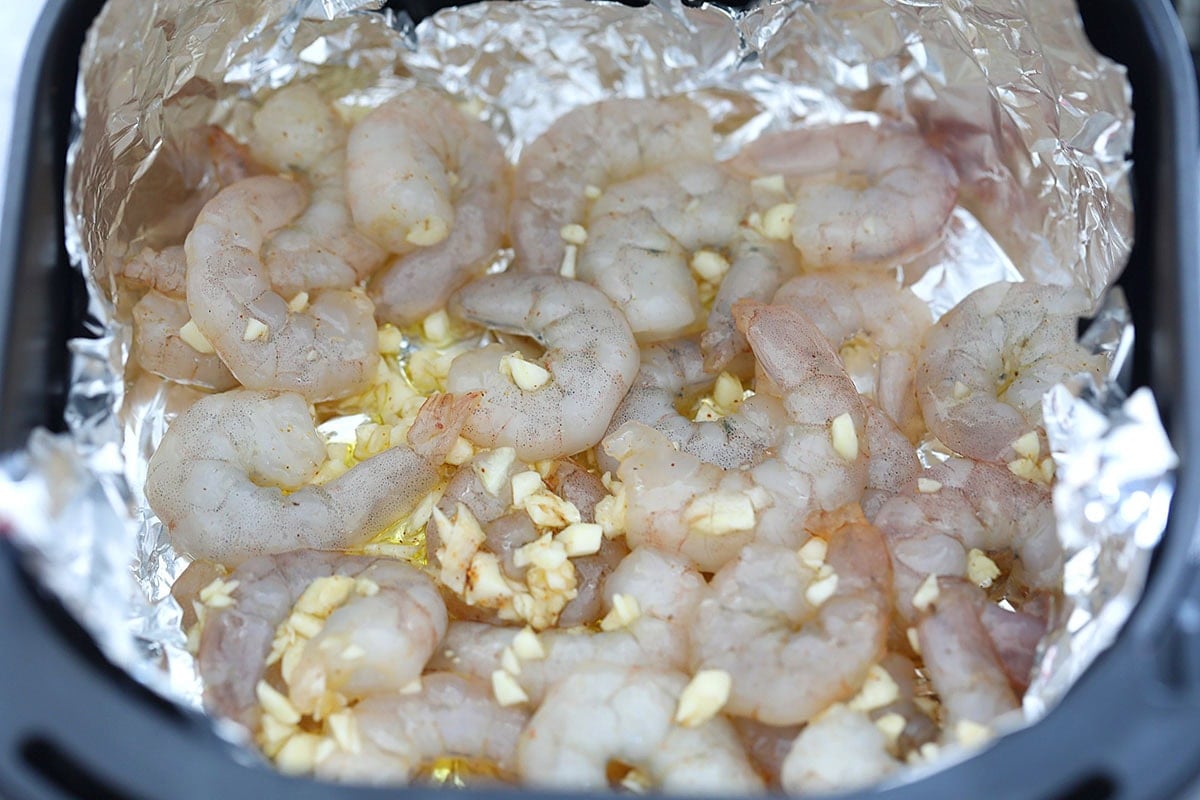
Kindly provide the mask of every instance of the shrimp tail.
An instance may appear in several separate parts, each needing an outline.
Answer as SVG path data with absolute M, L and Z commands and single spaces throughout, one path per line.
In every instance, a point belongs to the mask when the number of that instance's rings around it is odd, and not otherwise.
M 408 441 L 414 452 L 427 460 L 438 462 L 442 461 L 456 442 L 465 424 L 483 397 L 483 393 L 478 391 L 459 394 L 442 393 L 433 395 L 422 405 L 408 434 Z
M 249 177 L 269 174 L 273 172 L 252 156 L 248 147 L 234 138 L 219 126 L 209 125 L 207 132 L 206 141 L 211 162 L 215 166 L 219 186 L 227 186 Z

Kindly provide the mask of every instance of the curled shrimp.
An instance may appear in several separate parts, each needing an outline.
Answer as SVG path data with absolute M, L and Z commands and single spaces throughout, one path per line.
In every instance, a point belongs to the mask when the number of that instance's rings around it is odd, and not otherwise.
M 740 233 L 740 225 L 751 202 L 750 187 L 714 164 L 701 161 L 678 160 L 608 187 L 592 205 L 587 218 L 587 237 L 578 254 L 577 276 L 600 289 L 623 310 L 635 335 L 641 340 L 657 340 L 676 336 L 694 327 L 704 313 L 689 263 L 693 255 L 702 249 L 723 248 Z
M 608 768 L 614 762 L 639 770 L 659 789 L 667 794 L 742 794 L 762 791 L 762 781 L 751 766 L 731 724 L 719 715 L 695 727 L 684 727 L 673 722 L 679 698 L 689 679 L 681 673 L 648 667 L 593 664 L 579 667 L 549 692 L 521 735 L 518 751 L 518 766 L 521 778 L 536 786 L 578 789 L 603 789 L 609 787 Z
M 495 700 L 490 685 L 480 680 L 450 673 L 434 673 L 421 677 L 419 691 L 412 694 L 390 694 L 371 696 L 361 701 L 350 711 L 358 736 L 358 749 L 352 752 L 338 750 L 318 762 L 314 772 L 317 777 L 361 784 L 389 784 L 408 783 L 425 768 L 442 758 L 461 758 L 473 762 L 482 762 L 502 775 L 515 775 L 518 738 L 529 717 L 528 711 L 517 707 L 502 707 Z
M 882 654 L 890 612 L 890 565 L 882 536 L 853 506 L 818 521 L 817 533 L 828 549 L 821 567 L 789 547 L 752 543 L 714 576 L 704 599 L 700 602 L 692 628 L 693 666 L 698 669 L 723 669 L 732 676 L 732 688 L 725 711 L 775 725 L 805 722 L 830 705 L 854 695 Z M 831 593 L 815 587 L 821 580 L 833 582 Z
M 898 429 L 893 421 L 873 403 L 868 402 L 866 428 L 868 448 L 870 452 L 866 485 L 861 503 L 864 513 L 868 519 L 874 520 L 880 508 L 891 498 L 903 494 L 912 494 L 916 492 L 922 467 L 915 450 L 908 438 Z
M 683 98 L 663 99 L 616 99 L 580 107 L 560 117 L 549 129 L 525 149 L 516 170 L 510 224 L 518 270 L 559 273 L 568 247 L 560 234 L 564 226 L 586 222 L 590 189 L 602 191 L 611 185 L 676 160 L 713 161 L 712 127 L 703 108 Z
M 268 176 L 245 179 L 221 191 L 203 208 L 184 246 L 187 254 L 187 304 L 196 325 L 240 382 L 249 388 L 296 391 L 312 402 L 349 395 L 374 376 L 378 360 L 376 327 L 371 302 L 358 291 L 330 290 L 315 292 L 311 302 L 296 310 L 271 284 L 261 254 L 268 237 L 293 222 L 306 206 L 305 191 L 297 183 L 283 178 Z
M 537 634 L 545 653 L 541 658 L 523 661 L 515 679 L 534 705 L 540 704 L 548 689 L 579 665 L 598 662 L 628 666 L 652 665 L 675 670 L 687 669 L 689 645 L 688 628 L 705 585 L 704 577 L 682 560 L 651 549 L 635 549 L 621 562 L 604 583 L 604 610 L 610 611 L 618 594 L 637 602 L 638 616 L 619 628 L 596 631 L 556 628 Z M 504 650 L 512 645 L 518 630 L 479 623 L 452 621 L 443 644 L 430 660 L 431 669 L 445 669 L 486 678 L 502 667 Z
M 595 445 L 603 437 L 608 421 L 633 381 L 639 362 L 638 348 L 624 316 L 602 293 L 586 284 L 552 275 L 501 274 L 476 280 L 453 295 L 451 312 L 469 321 L 510 333 L 528 336 L 546 349 L 541 360 L 550 376 L 545 384 L 528 392 L 501 373 L 499 366 L 508 349 L 496 344 L 458 356 L 451 365 L 447 381 L 449 392 L 483 391 L 482 401 L 465 426 L 463 436 L 484 447 L 512 446 L 521 459 L 528 462 L 574 454 Z
M 238 385 L 236 379 L 215 353 L 198 350 L 181 336 L 181 332 L 190 320 L 190 315 L 185 301 L 151 290 L 133 307 L 133 357 L 145 370 L 175 382 L 220 391 L 230 389 Z
M 483 123 L 466 115 L 439 94 L 415 88 L 385 103 L 353 127 L 348 146 L 347 182 L 355 223 L 396 257 L 372 280 L 369 292 L 380 318 L 400 325 L 411 323 L 444 306 L 451 292 L 485 270 L 503 242 L 509 194 L 509 166 L 495 134 Z
M 886 737 L 867 714 L 839 703 L 830 706 L 800 732 L 782 765 L 781 784 L 786 792 L 799 795 L 851 790 L 875 784 L 900 768 L 900 763 L 889 751 Z
M 679 401 L 699 392 L 713 382 L 713 376 L 706 371 L 700 346 L 694 336 L 645 346 L 641 351 L 641 365 L 631 388 L 614 414 L 609 425 L 610 434 L 629 421 L 640 422 L 663 434 L 682 452 L 693 455 L 707 463 L 728 469 L 756 463 L 770 444 L 775 440 L 786 419 L 774 400 L 756 395 L 746 399 L 734 413 L 713 421 L 695 421 L 682 414 L 676 406 Z M 614 458 L 603 456 L 600 465 L 605 469 L 615 471 L 618 465 Z
M 305 591 L 318 579 L 341 575 L 361 581 L 340 606 L 331 611 L 320 634 L 302 647 L 299 674 L 308 688 L 341 692 L 348 700 L 376 692 L 399 690 L 417 677 L 445 631 L 448 617 L 435 587 L 419 570 L 403 562 L 307 550 L 301 550 L 249 559 L 227 577 L 230 604 L 206 608 L 196 664 L 204 681 L 204 699 L 207 710 L 233 719 L 254 731 L 261 715 L 255 688 L 266 672 L 266 663 L 279 629 Z M 312 698 L 310 693 L 293 699 L 303 707 Z M 346 649 L 357 643 L 363 654 Z
M 123 262 L 120 271 L 121 277 L 137 286 L 142 286 L 173 298 L 183 298 L 186 294 L 186 257 L 183 246 L 177 245 L 158 250 L 147 247 L 142 249 L 133 257 Z
M 865 448 L 865 406 L 829 344 L 803 315 L 787 307 L 740 301 L 733 311 L 755 354 L 761 374 L 753 407 L 773 408 L 763 416 L 784 420 L 756 463 L 726 470 L 678 449 L 661 433 L 635 422 L 627 423 L 606 437 L 604 447 L 609 456 L 619 461 L 618 475 L 627 491 L 626 537 L 632 546 L 644 545 L 683 555 L 705 571 L 716 570 L 752 539 L 796 546 L 801 521 L 815 509 L 831 510 L 860 499 L 867 479 Z
M 938 578 L 938 597 L 917 622 L 917 632 L 926 670 L 946 712 L 944 727 L 953 735 L 957 733 L 959 722 L 987 725 L 1002 714 L 1019 709 L 1019 702 L 980 616 L 988 604 L 981 590 L 964 581 L 953 578 Z
M 925 430 L 916 396 L 915 381 L 916 365 L 920 344 L 932 324 L 932 317 L 928 308 L 913 292 L 888 276 L 875 273 L 837 273 L 807 274 L 791 279 L 778 290 L 773 301 L 801 310 L 834 345 L 860 393 L 869 398 L 912 440 L 916 441 Z
M 851 123 L 837 126 L 795 129 L 766 135 L 747 145 L 730 163 L 740 173 L 756 177 L 783 176 L 793 208 L 790 238 L 807 267 L 822 269 L 835 266 L 872 265 L 898 260 L 923 248 L 942 231 L 957 199 L 958 178 L 948 157 L 929 145 L 916 131 L 892 124 Z
M 343 549 L 357 545 L 409 513 L 438 480 L 438 467 L 477 398 L 445 395 L 426 401 L 409 436 L 410 446 L 396 446 L 364 461 L 324 485 L 307 485 L 326 458 L 325 439 L 316 431 L 308 404 L 298 394 L 235 390 L 199 399 L 174 421 L 148 464 L 145 492 L 151 507 L 164 523 L 177 550 L 192 556 L 233 564 L 262 553 L 277 553 L 300 548 Z
M 288 299 L 302 292 L 323 289 L 349 289 L 370 275 L 383 261 L 386 255 L 376 244 L 354 228 L 347 200 L 346 179 L 346 127 L 331 106 L 310 83 L 291 84 L 267 99 L 253 117 L 255 156 L 279 172 L 297 171 L 310 187 L 310 199 L 305 209 L 291 224 L 274 234 L 262 252 L 272 288 Z
M 981 460 L 1008 462 L 1014 458 L 1013 443 L 1032 430 L 1043 440 L 1041 399 L 1052 386 L 1077 373 L 1099 374 L 1107 363 L 1104 354 L 1091 354 L 1076 342 L 1077 318 L 1090 312 L 1090 303 L 1080 290 L 1026 283 L 996 283 L 977 290 L 944 315 L 928 333 L 920 357 L 917 375 L 918 398 L 929 430 L 957 453 Z
M 1043 487 L 1016 477 L 1006 467 L 963 459 L 952 459 L 921 474 L 925 490 L 902 494 L 886 501 L 875 516 L 875 523 L 884 531 L 894 566 L 897 613 L 909 620 L 914 614 L 912 600 L 922 582 L 932 575 L 965 577 L 968 573 L 968 558 L 972 549 L 997 557 L 1001 563 L 1012 563 L 1009 577 L 1023 589 L 1053 590 L 1060 584 L 1062 573 L 1062 548 L 1058 539 L 1050 493 Z

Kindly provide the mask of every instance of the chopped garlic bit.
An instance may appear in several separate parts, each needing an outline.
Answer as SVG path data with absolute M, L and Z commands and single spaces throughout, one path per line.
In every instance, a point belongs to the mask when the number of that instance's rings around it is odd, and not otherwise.
M 501 665 L 503 669 L 513 675 L 519 675 L 521 671 L 520 662 L 514 650 L 510 646 L 503 649 L 501 657 Z
M 738 377 L 723 371 L 718 377 L 714 385 L 713 394 L 713 402 L 719 410 L 726 414 L 730 413 L 738 407 L 747 396 L 742 383 Z
M 222 578 L 218 577 L 201 589 L 198 596 L 201 603 L 206 607 L 215 609 L 232 607 L 235 603 L 231 593 L 241 584 L 236 580 L 227 581 Z
M 896 701 L 899 696 L 899 687 L 889 673 L 879 665 L 873 665 L 869 670 L 863 686 L 858 695 L 851 699 L 848 704 L 850 709 L 858 711 L 869 712 L 886 706 Z
M 610 631 L 627 627 L 641 617 L 641 608 L 635 596 L 617 593 L 612 596 L 612 608 L 600 622 L 600 626 L 603 631 Z
M 959 381 L 955 381 L 953 388 L 953 398 L 959 400 L 967 398 L 971 393 L 971 389 L 965 384 Z
M 900 736 L 903 732 L 907 724 L 903 716 L 895 712 L 891 712 L 879 717 L 875 722 L 876 727 L 883 733 L 887 740 L 890 747 L 894 748 L 896 747 Z
M 921 655 L 921 650 L 918 633 L 915 628 L 910 627 L 906 629 L 906 638 L 913 652 L 917 655 Z
M 693 678 L 681 693 L 675 715 L 675 721 L 684 727 L 697 727 L 715 716 L 728 701 L 732 683 L 730 674 L 723 670 L 700 670 Z
M 730 269 L 730 262 L 720 253 L 709 250 L 702 249 L 696 251 L 690 260 L 690 266 L 694 273 L 703 280 L 714 284 L 719 283 Z
M 215 353 L 215 349 L 207 338 L 203 334 L 193 320 L 189 319 L 187 323 L 180 328 L 179 335 L 182 340 L 190 347 L 194 350 L 202 354 L 211 354 Z
M 1012 443 L 1011 447 L 1019 456 L 1036 461 L 1040 453 L 1040 443 L 1036 431 L 1028 431 Z
M 454 444 L 444 458 L 444 463 L 454 466 L 461 466 L 471 459 L 475 451 L 474 445 L 465 437 L 459 436 L 456 440 Z
M 854 461 L 858 458 L 859 450 L 858 435 L 852 418 L 847 411 L 835 418 L 831 424 L 831 439 L 834 450 L 846 461 Z
M 838 584 L 838 577 L 830 565 L 824 564 L 818 569 L 816 580 L 809 584 L 805 591 L 805 597 L 808 603 L 815 607 L 819 607 L 835 594 Z
M 330 715 L 326 721 L 328 729 L 332 735 L 332 739 L 343 752 L 357 754 L 361 752 L 361 742 L 356 719 L 351 711 L 347 709 Z
M 563 546 L 568 557 L 577 557 L 591 555 L 599 552 L 603 539 L 603 529 L 599 524 L 578 522 L 570 524 L 558 534 L 557 539 Z
M 979 549 L 973 548 L 968 552 L 967 561 L 967 574 L 970 581 L 982 588 L 988 588 L 1001 573 L 999 568 L 992 559 Z
M 562 226 L 560 230 L 560 236 L 564 242 L 578 246 L 585 244 L 588 238 L 588 231 L 581 225 L 573 223 Z
M 326 617 L 345 602 L 355 589 L 355 578 L 343 575 L 333 575 L 316 579 L 305 589 L 294 606 L 294 611 L 319 617 Z
M 382 355 L 398 355 L 403 348 L 405 341 L 403 333 L 393 325 L 388 323 L 379 326 L 377 333 L 378 349 Z
M 510 468 L 516 459 L 515 449 L 511 447 L 501 447 L 489 451 L 472 461 L 471 468 L 483 485 L 486 491 L 494 497 L 498 497 Z
M 542 477 L 538 472 L 531 470 L 513 475 L 511 481 L 514 508 L 522 508 L 528 498 L 545 488 Z
M 405 239 L 408 243 L 421 247 L 434 245 L 446 239 L 449 233 L 449 226 L 446 220 L 438 216 L 430 216 L 413 225 L 406 234 Z
M 751 186 L 755 189 L 768 191 L 780 194 L 786 194 L 786 186 L 784 177 L 780 173 L 756 178 L 751 181 Z
M 790 239 L 792 226 L 798 207 L 792 203 L 781 203 L 770 208 L 762 215 L 762 233 L 768 238 L 778 240 Z
M 585 187 L 584 193 L 585 197 L 591 200 L 595 200 L 602 196 L 602 190 L 598 187 L 590 184 Z
M 755 525 L 755 511 L 752 501 L 745 493 L 718 491 L 695 498 L 688 506 L 684 513 L 684 519 L 690 531 L 704 535 L 719 536 L 735 532 L 752 530 Z
M 513 554 L 513 564 L 519 568 L 534 565 L 546 570 L 552 570 L 562 565 L 567 558 L 565 549 L 561 542 L 554 540 L 551 534 L 547 533 L 538 539 L 515 550 Z
M 581 521 L 581 515 L 577 507 L 572 503 L 545 489 L 528 497 L 523 504 L 524 509 L 532 521 L 540 527 L 553 528 L 562 528 Z
M 448 588 L 460 595 L 465 591 L 468 571 L 472 565 L 473 558 L 485 541 L 486 537 L 474 515 L 464 503 L 457 503 L 454 520 L 447 518 L 440 510 L 435 508 L 432 515 L 442 542 L 436 553 L 440 563 L 439 579 Z
M 501 606 L 507 601 L 520 589 L 520 585 L 509 580 L 501 570 L 498 557 L 490 552 L 478 552 L 473 557 L 465 577 L 465 586 L 461 596 L 468 605 L 491 608 Z
M 243 341 L 249 342 L 257 340 L 266 340 L 269 336 L 269 327 L 263 322 L 255 318 L 250 318 L 247 322 L 243 334 Z
M 810 568 L 815 570 L 820 568 L 824 564 L 827 553 L 828 545 L 825 540 L 817 537 L 811 537 L 798 551 L 798 555 L 802 564 Z
M 578 249 L 576 245 L 572 244 L 567 244 L 564 250 L 563 260 L 558 273 L 563 277 L 572 279 L 576 278 L 577 270 Z
M 405 695 L 419 694 L 423 688 L 421 679 L 419 677 L 404 685 L 398 690 L 400 694 Z
M 307 309 L 310 298 L 308 292 L 302 291 L 294 296 L 291 300 L 289 300 L 287 306 L 290 313 L 300 313 Z
M 297 725 L 302 717 L 299 712 L 288 698 L 265 681 L 260 680 L 255 688 L 256 696 L 264 711 L 277 721 L 289 725 Z
M 492 672 L 492 684 L 494 696 L 499 704 L 505 707 L 524 703 L 529 701 L 529 697 L 511 674 L 502 669 Z
M 914 595 L 912 601 L 914 608 L 920 611 L 927 611 L 937 600 L 939 596 L 939 589 L 936 574 L 930 574 L 919 586 Z
M 1039 463 L 1033 458 L 1022 457 L 1007 464 L 1009 471 L 1025 480 L 1045 485 L 1051 483 L 1055 475 L 1055 465 L 1052 457 L 1048 456 Z
M 515 635 L 511 645 L 515 654 L 522 660 L 539 660 L 546 657 L 546 652 L 538 635 L 531 627 L 527 626 Z
M 716 410 L 711 401 L 703 398 L 698 405 L 697 411 L 693 417 L 693 421 L 698 422 L 709 422 L 718 420 L 722 418 L 722 414 Z
M 936 493 L 942 488 L 942 484 L 938 481 L 926 478 L 918 478 L 917 487 L 919 492 L 927 494 Z
M 501 357 L 499 365 L 500 372 L 507 377 L 519 388 L 525 392 L 533 392 L 545 386 L 551 379 L 551 373 L 539 364 L 525 360 L 521 353 L 515 352 Z
M 436 344 L 447 344 L 451 338 L 451 329 L 450 318 L 443 308 L 427 316 L 422 322 L 422 333 L 426 340 Z
M 275 762 L 280 771 L 286 774 L 298 775 L 310 772 L 318 762 L 318 750 L 324 738 L 313 733 L 297 733 L 287 740 L 275 757 Z
M 964 746 L 971 747 L 980 745 L 991 739 L 992 731 L 988 726 L 979 724 L 967 718 L 958 722 L 954 731 L 956 739 Z

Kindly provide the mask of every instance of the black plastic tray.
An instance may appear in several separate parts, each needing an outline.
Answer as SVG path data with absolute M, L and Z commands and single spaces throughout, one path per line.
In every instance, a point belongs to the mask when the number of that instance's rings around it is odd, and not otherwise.
M 1196 416 L 1200 406 L 1200 285 L 1196 87 L 1186 46 L 1167 0 L 1083 0 L 1086 27 L 1099 49 L 1129 67 L 1137 118 L 1134 145 L 1137 242 L 1121 282 L 1130 298 L 1138 331 L 1135 382 L 1152 385 L 1182 462 L 1168 531 L 1157 555 L 1148 590 L 1118 641 L 1042 723 L 1001 740 L 985 753 L 919 783 L 869 795 L 881 798 L 1143 798 L 1176 796 L 1200 776 L 1200 569 L 1197 565 L 1198 472 L 1192 456 L 1200 447 Z M 239 761 L 236 751 L 215 736 L 204 718 L 164 703 L 107 663 L 70 617 L 22 572 L 16 550 L 3 542 L 0 530 L 0 796 L 7 800 L 172 798 L 196 800 L 432 797 L 436 789 L 355 789 L 284 777 L 261 765 Z M 66 339 L 82 333 L 86 299 L 62 245 L 62 190 L 77 58 L 87 28 L 102 0 L 49 0 L 29 47 L 17 111 L 5 213 L 0 240 L 0 449 L 21 448 L 35 425 L 61 429 L 66 370 Z M 438 4 L 417 0 L 408 7 L 419 16 Z M 488 791 L 488 797 L 530 797 L 530 792 Z

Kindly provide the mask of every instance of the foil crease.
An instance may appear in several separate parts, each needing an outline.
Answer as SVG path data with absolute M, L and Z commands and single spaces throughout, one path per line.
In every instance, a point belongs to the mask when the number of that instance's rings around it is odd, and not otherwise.
M 111 0 L 87 37 L 76 101 L 79 128 L 69 151 L 67 202 L 67 248 L 89 282 L 97 339 L 76 342 L 67 436 L 38 435 L 0 470 L 0 508 L 35 572 L 85 624 L 109 658 L 176 703 L 198 706 L 200 690 L 169 588 L 183 566 L 141 495 L 147 461 L 173 415 L 191 399 L 193 391 L 129 369 L 128 303 L 119 295 L 112 268 L 144 246 L 179 244 L 215 178 L 194 164 L 195 129 L 211 123 L 244 137 L 250 111 L 271 90 L 299 78 L 318 78 L 337 88 L 344 108 L 367 108 L 415 83 L 438 86 L 474 108 L 502 139 L 511 158 L 566 110 L 601 99 L 685 93 L 705 106 L 714 120 L 723 157 L 766 130 L 887 117 L 915 124 L 950 155 L 962 179 L 960 202 L 944 244 L 905 265 L 905 276 L 938 315 L 975 288 L 994 281 L 1023 279 L 1080 286 L 1102 307 L 1085 343 L 1112 356 L 1113 368 L 1105 384 L 1059 387 L 1045 401 L 1046 425 L 1059 471 L 1054 503 L 1067 556 L 1066 596 L 1025 704 L 1026 722 L 1041 716 L 1113 638 L 1139 596 L 1152 550 L 1165 525 L 1175 460 L 1146 389 L 1125 398 L 1119 387 L 1132 334 L 1120 293 L 1104 294 L 1126 263 L 1132 236 L 1132 202 L 1128 181 L 1132 115 L 1124 69 L 1093 52 L 1070 2 L 867 0 L 763 0 L 738 11 L 659 0 L 644 8 L 578 0 L 480 4 L 439 13 L 417 24 L 366 0 Z

